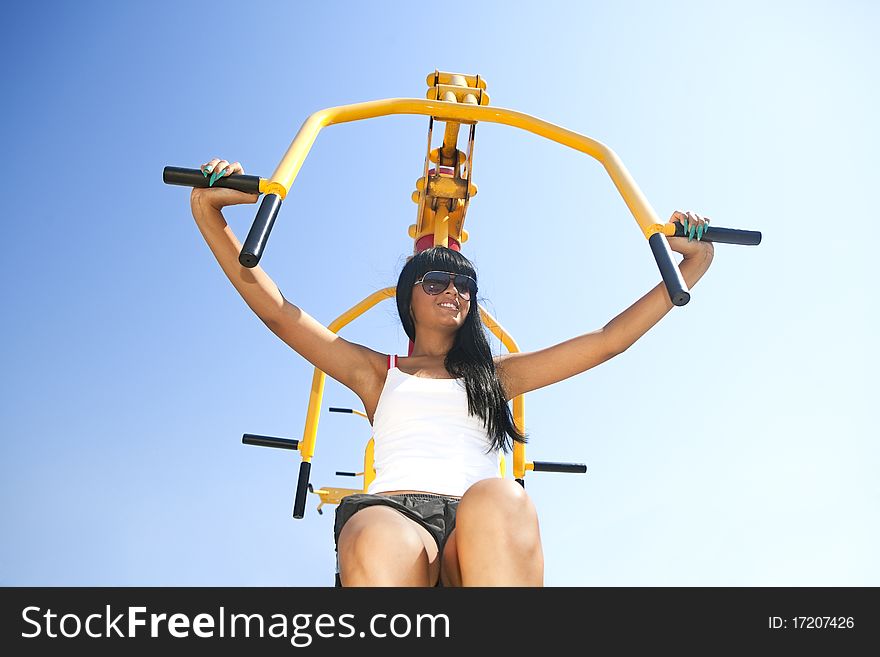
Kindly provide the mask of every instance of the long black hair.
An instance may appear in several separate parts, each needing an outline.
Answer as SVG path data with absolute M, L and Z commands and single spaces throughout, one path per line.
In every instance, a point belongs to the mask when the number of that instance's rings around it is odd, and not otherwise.
M 498 375 L 482 321 L 480 317 L 477 299 L 471 298 L 467 317 L 456 334 L 452 347 L 445 357 L 444 365 L 448 373 L 456 378 L 463 378 L 468 398 L 469 414 L 481 418 L 490 440 L 489 450 L 498 449 L 508 452 L 512 446 L 511 440 L 526 444 L 528 434 L 519 431 L 515 424 Z M 416 329 L 411 313 L 411 303 L 414 284 L 427 271 L 444 271 L 469 275 L 476 280 L 476 272 L 472 263 L 461 253 L 443 246 L 434 246 L 412 256 L 404 266 L 399 276 L 396 291 L 396 298 L 398 313 L 407 336 L 415 343 Z

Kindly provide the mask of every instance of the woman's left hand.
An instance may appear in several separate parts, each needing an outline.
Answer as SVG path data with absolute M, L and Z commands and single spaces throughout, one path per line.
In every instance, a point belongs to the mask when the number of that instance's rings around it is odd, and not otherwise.
M 674 211 L 668 223 L 682 223 L 689 237 L 682 237 L 666 236 L 672 250 L 682 254 L 686 258 L 714 256 L 714 247 L 712 243 L 702 241 L 703 234 L 708 227 L 709 219 L 692 212 Z

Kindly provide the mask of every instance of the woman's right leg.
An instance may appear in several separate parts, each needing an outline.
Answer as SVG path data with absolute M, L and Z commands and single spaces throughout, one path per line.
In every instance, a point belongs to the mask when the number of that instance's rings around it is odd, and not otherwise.
M 337 544 L 340 579 L 343 586 L 433 586 L 437 579 L 440 567 L 437 544 L 430 532 L 401 513 L 387 506 L 376 505 L 363 508 L 350 517 L 340 532 Z

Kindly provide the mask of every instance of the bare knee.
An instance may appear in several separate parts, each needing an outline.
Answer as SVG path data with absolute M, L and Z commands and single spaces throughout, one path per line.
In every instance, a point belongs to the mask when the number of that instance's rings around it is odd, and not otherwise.
M 525 551 L 532 551 L 540 541 L 537 510 L 522 486 L 512 480 L 498 478 L 479 481 L 470 487 L 463 496 L 456 513 L 456 527 L 465 531 L 471 528 L 496 535 L 510 548 L 520 548 Z
M 343 586 L 428 586 L 431 559 L 420 531 L 428 533 L 392 509 L 385 507 L 369 507 L 353 515 L 341 530 L 337 546 L 339 561 L 340 580 Z
M 465 493 L 458 507 L 457 516 L 464 514 L 470 515 L 475 514 L 486 516 L 503 518 L 508 517 L 524 520 L 531 518 L 537 519 L 537 513 L 533 503 L 521 486 L 512 480 L 499 478 L 482 480 L 472 485 Z

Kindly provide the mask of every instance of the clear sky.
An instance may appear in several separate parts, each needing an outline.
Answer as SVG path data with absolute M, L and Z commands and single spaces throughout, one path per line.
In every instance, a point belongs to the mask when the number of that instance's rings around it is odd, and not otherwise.
M 525 481 L 539 512 L 548 586 L 677 586 L 880 585 L 880 532 L 876 404 L 878 260 L 867 229 L 877 213 L 880 9 L 873 2 L 473 2 L 466 5 L 404 2 L 56 2 L 6 7 L 2 24 L 4 228 L 0 478 L 0 585 L 333 585 L 332 506 L 318 516 L 314 494 L 301 521 L 291 515 L 300 455 L 241 445 L 243 432 L 301 438 L 313 367 L 263 326 L 224 276 L 190 215 L 187 190 L 160 181 L 165 165 L 195 167 L 215 155 L 243 162 L 246 172 L 269 177 L 308 114 L 323 108 L 390 97 L 425 97 L 425 76 L 436 69 L 484 76 L 493 105 L 524 112 L 600 140 L 617 152 L 663 221 L 676 209 L 697 211 L 718 226 L 761 230 L 760 247 L 721 246 L 688 305 L 675 308 L 628 351 L 592 370 L 525 396 L 530 459 L 587 463 L 587 475 L 533 473 Z M 463 251 L 477 265 L 482 303 L 528 352 L 599 328 L 661 281 L 650 249 L 601 165 L 586 156 L 512 127 L 479 124 L 473 173 L 480 192 L 470 202 Z M 428 118 L 402 115 L 330 127 L 321 132 L 282 209 L 261 264 L 286 296 L 324 324 L 381 287 L 392 285 L 413 245 L 406 231 L 417 215 L 410 197 L 423 166 Z M 370 425 L 361 417 L 326 412 L 329 405 L 362 408 L 356 394 L 328 377 L 312 474 L 315 486 L 352 486 L 335 470 L 360 470 Z M 408 342 L 389 301 L 341 331 L 350 340 L 405 356 Z M 240 240 L 246 236 L 257 206 L 235 206 L 225 214 Z

